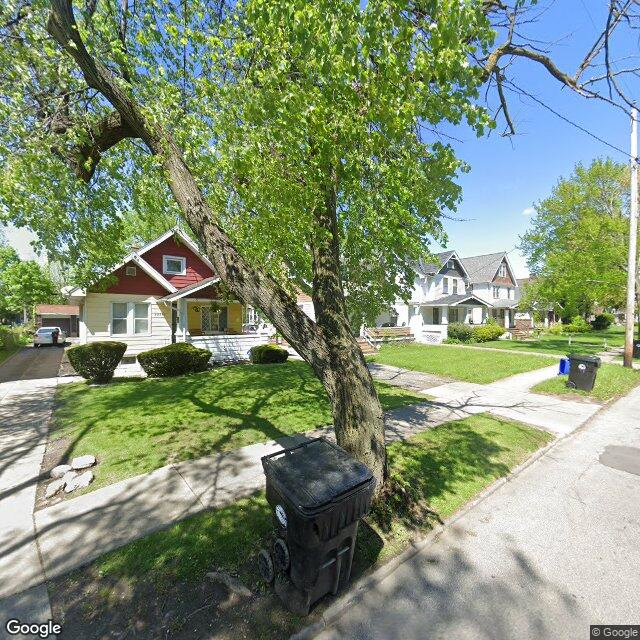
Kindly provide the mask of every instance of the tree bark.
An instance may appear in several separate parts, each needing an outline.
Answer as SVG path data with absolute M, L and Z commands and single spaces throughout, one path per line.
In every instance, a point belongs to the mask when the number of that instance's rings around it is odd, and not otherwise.
M 352 455 L 368 465 L 376 477 L 378 490 L 382 485 L 385 462 L 384 425 L 383 415 L 372 380 L 363 356 L 349 325 L 341 279 L 336 210 L 336 187 L 334 179 L 327 188 L 325 205 L 316 212 L 317 231 L 313 254 L 314 275 L 312 296 L 317 315 L 316 324 L 297 306 L 295 300 L 275 280 L 252 267 L 240 254 L 217 222 L 218 218 L 209 206 L 194 177 L 169 133 L 147 121 L 142 110 L 119 79 L 105 66 L 88 53 L 80 36 L 73 14 L 71 0 L 51 0 L 51 11 L 47 28 L 68 56 L 73 58 L 83 74 L 88 86 L 100 92 L 121 116 L 122 126 L 144 142 L 152 153 L 161 158 L 170 189 L 189 226 L 200 240 L 217 274 L 237 296 L 264 311 L 279 331 L 312 368 L 322 382 L 331 402 L 337 442 Z

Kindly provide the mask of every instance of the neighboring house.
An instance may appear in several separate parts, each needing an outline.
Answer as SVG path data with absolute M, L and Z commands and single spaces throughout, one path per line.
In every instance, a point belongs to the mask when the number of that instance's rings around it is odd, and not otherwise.
M 75 305 L 59 305 L 41 304 L 36 306 L 35 315 L 35 322 L 36 328 L 53 326 L 59 327 L 65 332 L 67 336 L 76 337 L 79 335 L 79 307 Z
M 75 288 L 68 292 L 69 301 L 78 304 L 80 308 L 79 334 L 81 343 L 104 340 L 124 341 L 128 346 L 125 359 L 143 351 L 177 342 L 188 342 L 211 351 L 216 360 L 234 360 L 246 358 L 251 347 L 268 341 L 269 336 L 246 332 L 244 327 L 256 321 L 256 311 L 236 300 L 230 300 L 221 293 L 220 280 L 216 275 L 212 264 L 191 239 L 179 229 L 172 229 L 153 241 L 129 254 L 109 274 L 108 286 L 93 287 L 86 290 Z M 313 319 L 313 305 L 308 308 L 305 300 L 299 303 Z
M 506 252 L 462 258 L 454 251 L 446 251 L 435 255 L 435 261 L 420 260 L 416 266 L 416 276 L 409 302 L 397 302 L 390 311 L 377 319 L 376 325 L 409 326 L 416 340 L 427 342 L 439 342 L 447 337 L 447 325 L 456 322 L 476 325 L 486 323 L 490 316 L 508 329 L 515 327 L 515 313 L 518 297 L 516 280 Z

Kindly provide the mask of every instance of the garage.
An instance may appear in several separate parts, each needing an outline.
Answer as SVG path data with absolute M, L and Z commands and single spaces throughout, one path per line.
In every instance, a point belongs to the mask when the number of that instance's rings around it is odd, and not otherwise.
M 79 310 L 78 306 L 70 305 L 51 305 L 41 304 L 36 307 L 36 328 L 54 326 L 60 327 L 69 337 L 78 337 L 78 328 Z

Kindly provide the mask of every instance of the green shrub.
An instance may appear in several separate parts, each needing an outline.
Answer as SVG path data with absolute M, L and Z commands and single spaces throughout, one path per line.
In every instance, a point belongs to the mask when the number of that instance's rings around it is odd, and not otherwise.
M 126 343 L 111 341 L 100 341 L 74 347 L 67 351 L 69 361 L 77 373 L 88 380 L 101 383 L 109 382 L 113 376 L 115 370 L 127 349 Z
M 260 345 L 250 348 L 250 361 L 255 364 L 265 364 L 282 363 L 286 361 L 289 355 L 288 351 L 274 344 L 267 344 L 263 345 Z
M 551 325 L 548 330 L 548 333 L 552 335 L 560 335 L 564 332 L 563 326 L 560 322 L 555 324 Z
M 147 375 L 151 377 L 169 377 L 198 372 L 205 371 L 212 356 L 210 350 L 198 348 L 188 343 L 175 343 L 160 348 L 149 350 L 138 355 L 138 361 Z
M 576 316 L 572 319 L 571 323 L 563 326 L 563 333 L 585 333 L 591 331 L 592 327 L 590 323 L 586 321 L 582 316 Z
M 595 316 L 594 320 L 591 323 L 593 329 L 598 330 L 605 330 L 609 328 L 614 321 L 616 317 L 611 313 L 605 312 Z
M 496 340 L 505 333 L 505 328 L 494 322 L 489 322 L 485 325 L 474 327 L 473 336 L 477 342 L 486 342 Z
M 456 340 L 463 343 L 472 341 L 474 336 L 474 332 L 473 328 L 469 325 L 462 323 L 452 323 L 448 325 L 448 339 Z

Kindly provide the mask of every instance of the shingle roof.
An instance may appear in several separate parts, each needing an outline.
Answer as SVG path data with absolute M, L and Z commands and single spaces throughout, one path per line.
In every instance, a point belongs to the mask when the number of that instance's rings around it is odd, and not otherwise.
M 439 265 L 430 261 L 426 262 L 421 258 L 418 263 L 418 270 L 422 273 L 429 275 L 436 274 L 455 252 L 456 251 L 451 250 L 434 254 L 439 261 Z
M 489 307 L 493 306 L 492 304 L 470 293 L 464 294 L 452 294 L 425 302 L 420 303 L 421 306 L 454 306 L 464 301 L 474 300 L 478 304 Z
M 477 283 L 492 282 L 495 275 L 503 258 L 507 254 L 504 252 L 461 258 L 463 264 L 469 275 L 470 281 L 473 284 Z

